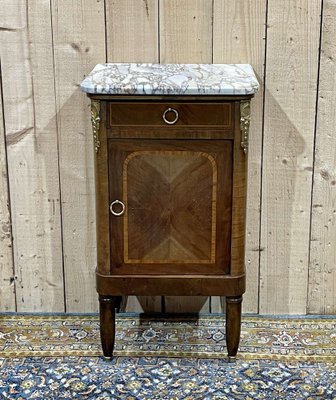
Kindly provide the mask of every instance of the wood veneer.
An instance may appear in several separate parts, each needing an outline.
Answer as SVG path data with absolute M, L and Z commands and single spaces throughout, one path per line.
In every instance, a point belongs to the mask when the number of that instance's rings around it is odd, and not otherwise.
M 233 104 L 228 102 L 216 103 L 182 103 L 170 102 L 168 107 L 177 111 L 179 115 L 178 121 L 174 124 L 174 128 L 181 127 L 191 127 L 195 126 L 228 128 L 232 126 L 233 121 L 232 114 Z M 163 102 L 153 103 L 140 102 L 142 103 L 111 103 L 109 106 L 109 116 L 108 114 L 109 127 L 122 125 L 131 126 L 144 126 L 148 127 L 153 126 L 166 128 L 167 126 L 163 119 L 163 114 L 167 108 L 167 103 Z M 168 112 L 166 116 L 172 119 L 175 117 L 172 112 Z
M 231 359 L 236 356 L 240 334 L 241 302 L 245 287 L 244 255 L 246 200 L 246 157 L 241 146 L 242 134 L 240 128 L 240 101 L 252 97 L 218 96 L 204 100 L 203 96 L 170 97 L 150 98 L 144 103 L 143 96 L 90 96 L 95 100 L 100 100 L 100 128 L 98 133 L 100 144 L 96 157 L 97 233 L 98 257 L 97 274 L 97 290 L 100 296 L 101 332 L 103 351 L 106 357 L 112 356 L 114 340 L 114 313 L 120 302 L 120 296 L 130 295 L 205 296 L 211 295 L 227 297 L 226 325 L 228 354 Z M 179 109 L 179 124 L 167 126 L 159 116 L 169 107 Z M 118 216 L 112 215 L 108 207 L 115 200 L 121 200 L 125 206 L 125 214 Z M 205 103 L 206 116 L 199 112 Z M 116 212 L 121 210 L 119 202 Z

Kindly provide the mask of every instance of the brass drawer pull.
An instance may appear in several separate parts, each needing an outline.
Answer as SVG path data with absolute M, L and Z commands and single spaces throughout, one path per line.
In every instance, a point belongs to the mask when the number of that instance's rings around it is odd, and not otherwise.
M 110 209 L 111 213 L 115 216 L 120 216 L 124 214 L 125 210 L 125 206 L 123 202 L 118 200 L 114 200 L 110 205 Z M 114 205 L 117 205 L 115 204 L 120 204 L 121 206 L 121 211 L 118 212 L 113 210 Z
M 163 114 L 163 119 L 166 124 L 172 125 L 176 123 L 179 117 L 178 111 L 177 110 L 172 108 L 169 108 L 165 110 Z M 172 120 L 168 120 L 166 117 L 168 113 L 173 113 L 175 114 L 175 118 Z

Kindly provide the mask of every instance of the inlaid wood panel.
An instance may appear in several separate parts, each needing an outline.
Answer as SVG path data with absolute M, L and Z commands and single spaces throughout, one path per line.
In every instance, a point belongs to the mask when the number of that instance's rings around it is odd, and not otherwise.
M 213 263 L 215 259 L 216 215 L 217 167 L 213 157 L 205 153 L 199 152 L 159 150 L 157 151 L 141 151 L 132 153 L 126 158 L 123 168 L 123 192 L 126 208 L 124 232 L 124 262 L 129 263 Z
M 232 141 L 214 141 L 210 143 L 201 141 L 138 141 L 109 140 L 110 172 L 110 201 L 120 200 L 125 203 L 126 213 L 121 217 L 111 215 L 112 243 L 112 272 L 119 273 L 224 273 L 228 272 L 230 252 L 231 194 L 232 166 Z

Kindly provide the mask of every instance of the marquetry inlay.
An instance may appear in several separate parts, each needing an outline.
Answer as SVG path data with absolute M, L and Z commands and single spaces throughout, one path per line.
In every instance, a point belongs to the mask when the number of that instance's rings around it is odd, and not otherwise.
M 179 151 L 137 151 L 132 153 L 126 158 L 123 168 L 123 189 L 126 211 L 124 218 L 124 263 L 170 263 L 179 261 L 181 263 L 215 263 L 217 173 L 216 162 L 212 156 L 201 152 Z

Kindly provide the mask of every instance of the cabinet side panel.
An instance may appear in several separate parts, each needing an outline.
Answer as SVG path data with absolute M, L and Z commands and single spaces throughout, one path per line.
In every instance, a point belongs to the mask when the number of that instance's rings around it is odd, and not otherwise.
M 106 126 L 106 102 L 100 101 L 100 128 L 98 132 L 99 147 L 97 151 L 95 151 L 95 165 L 96 187 L 96 216 L 97 248 L 97 271 L 103 274 L 107 274 L 110 273 L 110 250 L 109 227 L 109 213 L 108 172 L 108 160 Z
M 232 227 L 231 250 L 231 275 L 242 275 L 245 271 L 245 236 L 246 214 L 246 195 L 247 187 L 246 183 L 247 165 L 247 154 L 245 154 L 241 146 L 241 142 L 242 134 L 240 128 L 240 102 L 235 102 L 235 137 L 233 155 L 233 183 L 232 206 Z

